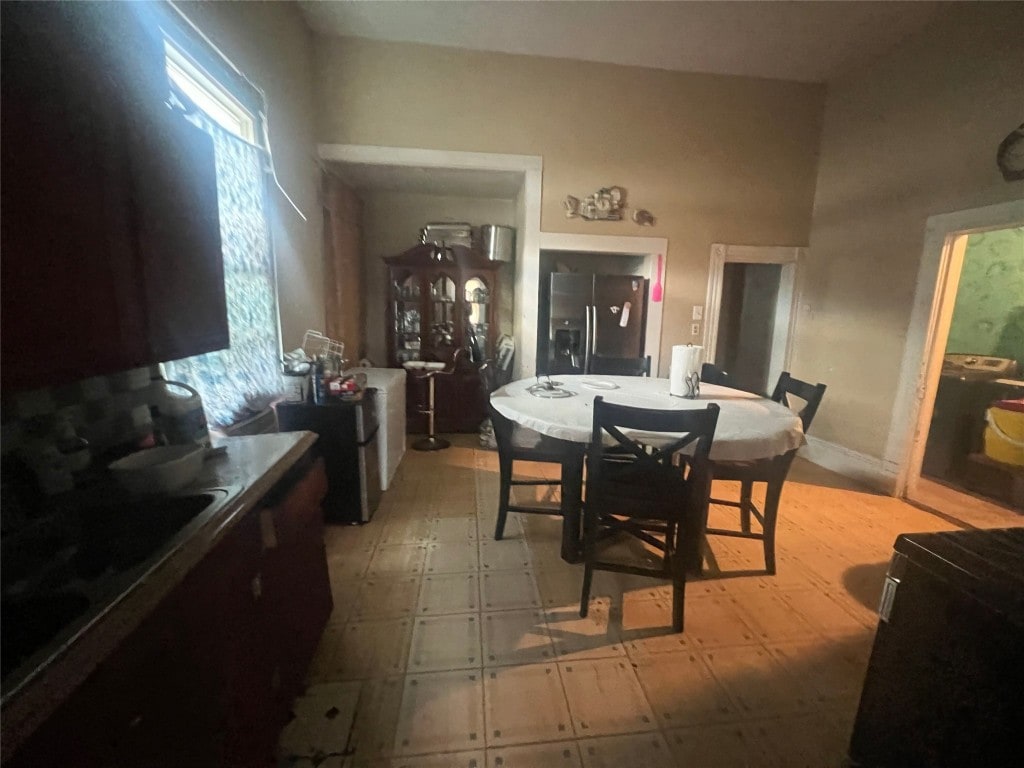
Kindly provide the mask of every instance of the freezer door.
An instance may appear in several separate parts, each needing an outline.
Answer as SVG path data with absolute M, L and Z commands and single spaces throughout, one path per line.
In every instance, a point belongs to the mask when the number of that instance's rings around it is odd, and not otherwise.
M 590 310 L 594 279 L 592 275 L 563 274 L 551 274 L 551 290 L 550 319 L 548 333 L 548 372 L 554 374 L 585 373 L 590 347 Z
M 612 357 L 641 357 L 644 353 L 644 330 L 643 326 L 646 283 L 644 278 L 636 276 L 600 275 L 594 278 L 593 325 L 592 353 Z

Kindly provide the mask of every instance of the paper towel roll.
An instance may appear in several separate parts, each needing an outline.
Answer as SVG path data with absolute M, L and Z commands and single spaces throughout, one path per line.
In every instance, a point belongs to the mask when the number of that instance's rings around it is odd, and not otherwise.
M 672 359 L 669 378 L 670 382 L 670 394 L 674 396 L 687 397 L 696 397 L 699 392 L 699 373 L 703 348 L 699 346 L 687 345 L 675 345 L 672 349 Z

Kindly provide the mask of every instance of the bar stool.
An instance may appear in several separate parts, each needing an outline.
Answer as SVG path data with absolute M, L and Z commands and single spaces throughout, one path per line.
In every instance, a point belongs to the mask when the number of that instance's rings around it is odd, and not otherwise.
M 417 376 L 418 379 L 426 379 L 428 383 L 428 408 L 418 411 L 428 417 L 428 435 L 414 442 L 412 448 L 419 451 L 435 451 L 449 448 L 451 444 L 448 440 L 435 436 L 435 378 L 439 375 L 452 375 L 455 371 L 459 358 L 465 350 L 460 348 L 455 351 L 450 365 L 440 369 L 436 368 L 429 368 Z M 417 366 L 406 363 L 405 367 L 415 370 Z

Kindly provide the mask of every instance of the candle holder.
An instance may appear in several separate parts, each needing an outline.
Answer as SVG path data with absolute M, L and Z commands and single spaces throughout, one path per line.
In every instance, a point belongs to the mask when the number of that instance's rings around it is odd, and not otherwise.
M 700 379 L 698 371 L 692 371 L 685 377 L 685 392 L 682 397 L 689 399 L 697 399 L 700 394 Z

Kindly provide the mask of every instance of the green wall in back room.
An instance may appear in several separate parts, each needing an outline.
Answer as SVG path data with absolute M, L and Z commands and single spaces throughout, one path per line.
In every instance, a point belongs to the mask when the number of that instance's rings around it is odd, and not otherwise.
M 1012 358 L 1024 367 L 1024 226 L 969 235 L 946 350 L 950 353 L 967 353 Z

